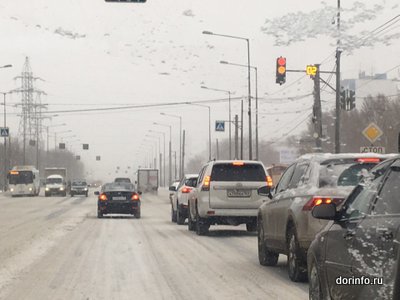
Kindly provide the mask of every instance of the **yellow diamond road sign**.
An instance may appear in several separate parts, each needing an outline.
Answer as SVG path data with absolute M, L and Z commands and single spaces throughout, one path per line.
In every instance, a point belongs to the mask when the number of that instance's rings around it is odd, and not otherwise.
M 362 132 L 363 135 L 372 143 L 374 143 L 383 133 L 383 132 L 375 123 L 371 122 Z

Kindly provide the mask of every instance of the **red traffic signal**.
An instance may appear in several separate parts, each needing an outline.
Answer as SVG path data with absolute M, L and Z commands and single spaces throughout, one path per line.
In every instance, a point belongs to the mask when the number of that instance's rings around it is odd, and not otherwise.
M 282 57 L 278 57 L 280 58 L 277 58 L 276 67 L 276 83 L 280 84 L 280 85 L 286 82 L 286 58 Z

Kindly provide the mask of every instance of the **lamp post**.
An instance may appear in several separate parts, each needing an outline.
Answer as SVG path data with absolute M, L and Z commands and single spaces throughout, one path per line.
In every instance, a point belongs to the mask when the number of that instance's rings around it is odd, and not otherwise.
M 166 116 L 172 117 L 174 118 L 178 118 L 180 123 L 179 136 L 180 141 L 179 142 L 179 179 L 183 178 L 182 169 L 183 171 L 182 164 L 182 117 L 178 115 L 164 113 L 162 112 L 159 114 Z
M 169 145 L 169 187 L 172 183 L 172 127 L 171 125 L 155 122 L 152 123 L 155 125 L 156 125 L 164 127 L 168 127 L 169 129 L 170 136 Z
M 163 145 L 164 143 L 163 152 L 163 182 L 163 186 L 165 186 L 166 171 L 165 152 L 166 154 L 165 132 L 159 131 L 149 130 L 149 132 L 157 133 L 158 134 L 162 134 L 163 136 Z M 161 166 L 161 162 L 160 160 L 160 164 Z M 161 174 L 161 171 L 160 172 Z
M 250 39 L 241 37 L 214 33 L 209 31 L 203 31 L 202 33 L 204 34 L 217 36 L 229 38 L 242 40 L 246 41 L 247 45 L 247 54 L 248 62 L 247 66 L 248 72 L 248 109 L 249 129 L 249 160 L 252 160 L 252 125 L 251 104 L 251 86 L 250 67 L 251 65 L 250 60 L 250 45 L 249 40 Z
M 210 88 L 206 86 L 201 86 L 201 88 L 210 90 L 214 91 L 227 93 L 229 98 L 228 101 L 229 104 L 227 105 L 229 106 L 228 110 L 229 116 L 228 120 L 229 124 L 229 158 L 231 161 L 232 157 L 232 152 L 231 133 L 231 122 L 232 124 L 231 117 L 231 95 L 233 94 L 231 91 L 227 90 L 218 89 L 214 88 Z
M 4 185 L 3 189 L 4 191 L 6 190 L 7 182 L 7 173 L 8 167 L 7 148 L 7 137 L 4 137 L 4 149 L 3 147 L 4 154 L 3 152 L 4 158 L 4 181 Z M 4 127 L 5 129 L 7 124 L 6 121 L 6 96 L 7 92 L 3 92 L 4 108 Z M 8 68 L 12 67 L 11 63 L 0 67 L 1 68 Z
M 211 161 L 211 107 L 207 105 L 205 105 L 194 103 L 186 102 L 186 104 L 191 105 L 193 105 L 207 108 L 208 109 L 209 123 L 209 161 Z
M 256 110 L 255 115 L 255 120 L 256 126 L 255 132 L 256 138 L 255 136 L 256 151 L 256 155 L 255 159 L 258 160 L 259 158 L 259 143 L 258 124 L 258 71 L 257 67 L 253 66 L 251 66 L 249 67 L 255 71 L 255 91 L 256 95 L 255 96 L 256 100 L 255 109 Z M 228 61 L 220 61 L 221 64 L 225 64 L 230 65 L 242 67 L 247 67 L 249 66 L 241 64 L 226 62 Z
M 151 139 L 156 140 L 158 141 L 158 157 L 157 154 L 156 152 L 156 159 L 157 161 L 157 156 L 159 160 L 159 181 L 161 186 L 161 171 L 162 167 L 161 156 L 161 141 L 160 136 L 152 135 L 147 135 L 145 136 Z

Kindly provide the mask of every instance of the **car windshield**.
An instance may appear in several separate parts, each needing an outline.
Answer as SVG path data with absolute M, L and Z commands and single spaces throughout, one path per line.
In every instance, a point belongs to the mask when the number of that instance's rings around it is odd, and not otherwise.
M 47 178 L 46 180 L 46 184 L 55 184 L 62 183 L 63 181 L 63 179 L 61 178 Z
M 212 170 L 211 177 L 211 181 L 259 181 L 266 182 L 266 174 L 264 169 L 262 165 L 258 164 L 245 163 L 245 164 L 234 165 L 233 163 L 219 163 L 214 165 Z
M 87 183 L 84 181 L 73 181 L 71 185 L 74 186 L 87 186 Z
M 135 191 L 134 186 L 133 184 L 129 183 L 121 182 L 117 182 L 119 183 L 114 182 L 114 183 L 105 184 L 103 187 L 103 191 L 105 192 L 120 191 Z
M 16 172 L 10 173 L 9 178 L 9 184 L 28 184 L 33 182 L 33 173 L 30 171 L 20 171 Z
M 319 173 L 319 187 L 328 187 L 333 188 L 335 187 L 356 186 L 359 182 L 364 172 L 369 170 L 377 164 L 369 163 L 344 163 L 341 161 L 332 161 L 327 164 L 321 163 Z

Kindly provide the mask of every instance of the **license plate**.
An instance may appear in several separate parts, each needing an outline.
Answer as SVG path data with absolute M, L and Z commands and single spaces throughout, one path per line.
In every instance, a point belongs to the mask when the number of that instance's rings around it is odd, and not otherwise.
M 251 190 L 237 189 L 231 189 L 227 190 L 227 196 L 230 197 L 250 197 L 251 195 Z
M 113 199 L 111 200 L 126 200 L 126 197 L 120 196 L 116 196 L 111 198 Z

